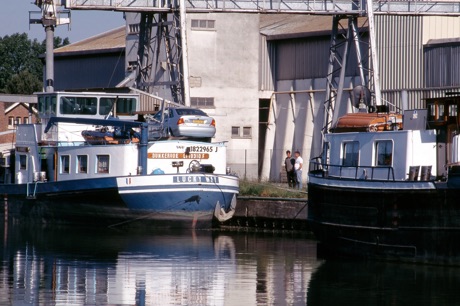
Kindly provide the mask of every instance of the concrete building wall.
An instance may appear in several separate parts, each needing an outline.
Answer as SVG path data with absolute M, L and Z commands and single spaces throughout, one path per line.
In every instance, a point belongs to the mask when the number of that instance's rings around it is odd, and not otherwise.
M 228 141 L 227 149 L 229 166 L 242 177 L 251 178 L 257 178 L 258 152 L 258 137 L 259 95 L 258 91 L 259 79 L 259 20 L 258 15 L 252 14 L 187 14 L 187 37 L 190 78 L 190 95 L 192 99 L 197 97 L 214 98 L 214 107 L 200 107 L 216 119 L 217 129 L 214 141 Z M 203 24 L 214 24 L 214 28 L 192 28 L 192 23 L 196 24 L 195 20 L 203 21 Z M 249 135 L 242 134 L 250 129 Z M 239 134 L 234 133 L 239 129 Z

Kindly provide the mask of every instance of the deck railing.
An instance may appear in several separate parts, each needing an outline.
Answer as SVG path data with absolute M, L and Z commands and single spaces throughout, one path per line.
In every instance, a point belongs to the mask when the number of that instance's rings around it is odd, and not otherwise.
M 314 176 L 325 177 L 329 177 L 329 176 L 337 178 L 353 179 L 372 180 L 376 180 L 395 181 L 394 168 L 391 166 L 354 166 L 334 165 L 325 163 L 321 161 L 319 157 L 310 160 L 309 169 L 309 174 Z

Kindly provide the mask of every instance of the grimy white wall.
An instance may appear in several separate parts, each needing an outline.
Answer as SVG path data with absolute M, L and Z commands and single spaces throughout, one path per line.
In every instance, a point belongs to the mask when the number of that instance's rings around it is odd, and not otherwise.
M 324 125 L 324 109 L 326 81 L 324 77 L 321 79 L 305 79 L 276 81 L 277 93 L 272 101 L 272 105 L 269 130 L 267 131 L 266 144 L 266 148 L 272 148 L 265 151 L 264 160 L 264 165 L 261 177 L 262 180 L 266 180 L 277 181 L 284 168 L 285 151 L 289 150 L 292 152 L 299 150 L 304 161 L 303 180 L 306 183 L 309 163 L 310 159 L 320 155 L 322 148 L 322 129 Z M 351 89 L 358 83 L 359 79 L 355 77 L 349 77 L 345 79 L 345 89 Z M 344 94 L 342 98 L 342 104 L 347 105 L 345 112 L 351 111 L 350 95 Z M 291 94 L 286 94 L 286 92 L 291 92 Z
M 217 131 L 213 141 L 228 141 L 227 150 L 228 163 L 232 170 L 240 175 L 249 179 L 256 179 L 258 175 L 257 171 L 258 159 L 258 120 L 259 112 L 258 89 L 259 45 L 259 18 L 257 14 L 187 14 L 187 36 L 190 82 L 190 97 L 214 98 L 214 107 L 199 107 L 215 118 Z M 214 25 L 214 28 L 200 28 L 192 27 L 192 20 L 203 20 L 203 24 Z M 235 131 L 232 135 L 232 126 Z M 235 135 L 238 128 L 239 134 Z M 243 135 L 243 129 L 247 134 Z

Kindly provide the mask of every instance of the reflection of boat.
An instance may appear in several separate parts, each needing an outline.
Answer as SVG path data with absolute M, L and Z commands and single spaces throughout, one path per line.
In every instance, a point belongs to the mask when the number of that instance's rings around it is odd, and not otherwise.
M 460 204 L 460 138 L 458 124 L 460 116 L 460 97 L 426 99 L 427 110 L 407 110 L 403 117 L 385 112 L 348 114 L 338 120 L 333 132 L 325 135 L 322 157 L 311 165 L 309 176 L 309 206 L 308 217 L 312 229 L 324 248 L 334 253 L 399 260 L 448 264 L 460 264 Z M 374 128 L 371 118 L 384 117 L 386 122 L 382 127 Z
M 2 277 L 0 288 L 0 305 L 21 305 L 25 303 L 36 305 L 229 305 L 252 305 L 256 303 L 265 304 L 269 301 L 275 304 L 305 305 L 307 289 L 311 274 L 318 265 L 316 258 L 316 241 L 305 240 L 305 235 L 265 233 L 227 233 L 204 230 L 157 230 L 153 232 L 116 230 L 97 228 L 59 227 L 11 226 L 0 230 L 0 269 Z
M 135 113 L 139 107 L 139 96 L 134 94 L 81 93 L 57 92 L 53 93 L 42 93 L 38 95 L 38 107 L 41 123 L 18 125 L 15 151 L 2 156 L 0 192 L 8 206 L 0 213 L 7 213 L 9 218 L 40 222 L 75 223 L 92 223 L 106 226 L 113 225 L 136 226 L 146 224 L 157 227 L 210 227 L 214 217 L 223 222 L 233 216 L 238 190 L 238 177 L 227 174 L 225 143 L 209 143 L 186 140 L 149 141 L 148 124 L 137 120 Z
M 457 267 L 445 267 L 426 265 L 400 264 L 381 261 L 342 260 L 327 260 L 313 273 L 308 288 L 308 297 L 306 305 L 320 305 L 325 306 L 341 304 L 346 305 L 390 305 L 395 306 L 418 305 L 458 305 L 458 288 L 460 284 L 460 275 Z
M 204 305 L 216 304 L 215 300 L 222 297 L 214 297 L 212 288 L 224 291 L 223 279 L 233 273 L 236 259 L 229 256 L 235 255 L 235 247 L 231 237 L 217 234 L 211 231 L 164 231 L 158 230 L 154 233 L 136 232 L 123 233 L 118 231 L 76 228 L 56 228 L 16 227 L 8 228 L 0 253 L 0 271 L 14 282 L 4 282 L 0 287 L 0 304 L 20 304 L 25 301 L 32 304 L 47 305 L 51 304 L 72 305 L 170 305 L 181 304 L 181 299 L 189 298 L 188 304 Z M 226 240 L 224 246 L 220 241 Z

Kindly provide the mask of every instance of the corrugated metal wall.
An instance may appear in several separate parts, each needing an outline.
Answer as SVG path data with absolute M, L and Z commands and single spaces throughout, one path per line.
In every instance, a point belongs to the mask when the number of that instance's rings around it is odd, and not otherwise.
M 377 48 L 379 59 L 380 79 L 383 99 L 396 105 L 392 110 L 402 109 L 402 98 L 407 92 L 407 108 L 424 108 L 424 98 L 443 97 L 446 91 L 453 90 L 460 86 L 460 45 L 448 45 L 424 48 L 424 44 L 430 39 L 435 39 L 456 37 L 459 32 L 460 19 L 456 17 L 391 16 L 384 16 L 380 15 L 375 17 Z M 437 31 L 432 31 L 433 25 L 437 25 Z M 448 25 L 452 26 L 456 29 L 450 29 Z
M 260 38 L 259 71 L 259 90 L 264 91 L 275 91 L 274 84 L 275 67 L 276 49 L 276 44 L 266 40 L 266 36 L 260 34 Z
M 380 79 L 383 100 L 395 105 L 402 110 L 401 95 L 401 91 L 407 91 L 408 108 L 418 108 L 422 107 L 423 89 L 423 51 L 422 33 L 423 17 L 417 16 L 379 16 L 375 16 L 375 22 L 376 42 L 379 61 Z
M 309 38 L 282 40 L 276 41 L 276 60 L 275 77 L 278 81 L 282 80 L 305 79 L 323 78 L 327 75 L 329 55 L 330 45 L 330 36 L 322 36 Z M 346 71 L 346 76 L 352 76 L 359 75 L 355 47 L 352 43 Z M 343 54 L 344 44 L 338 48 L 338 54 Z M 368 50 L 363 48 L 362 52 L 365 57 Z M 368 63 L 363 64 L 367 66 Z
M 76 56 L 55 57 L 55 82 L 54 86 L 55 90 L 94 88 L 101 88 L 114 87 L 125 78 L 125 73 L 124 50 L 117 54 L 100 54 Z
M 425 83 L 427 87 L 441 87 L 460 86 L 460 42 L 449 44 L 444 44 L 432 45 L 425 47 L 424 51 L 425 61 Z

